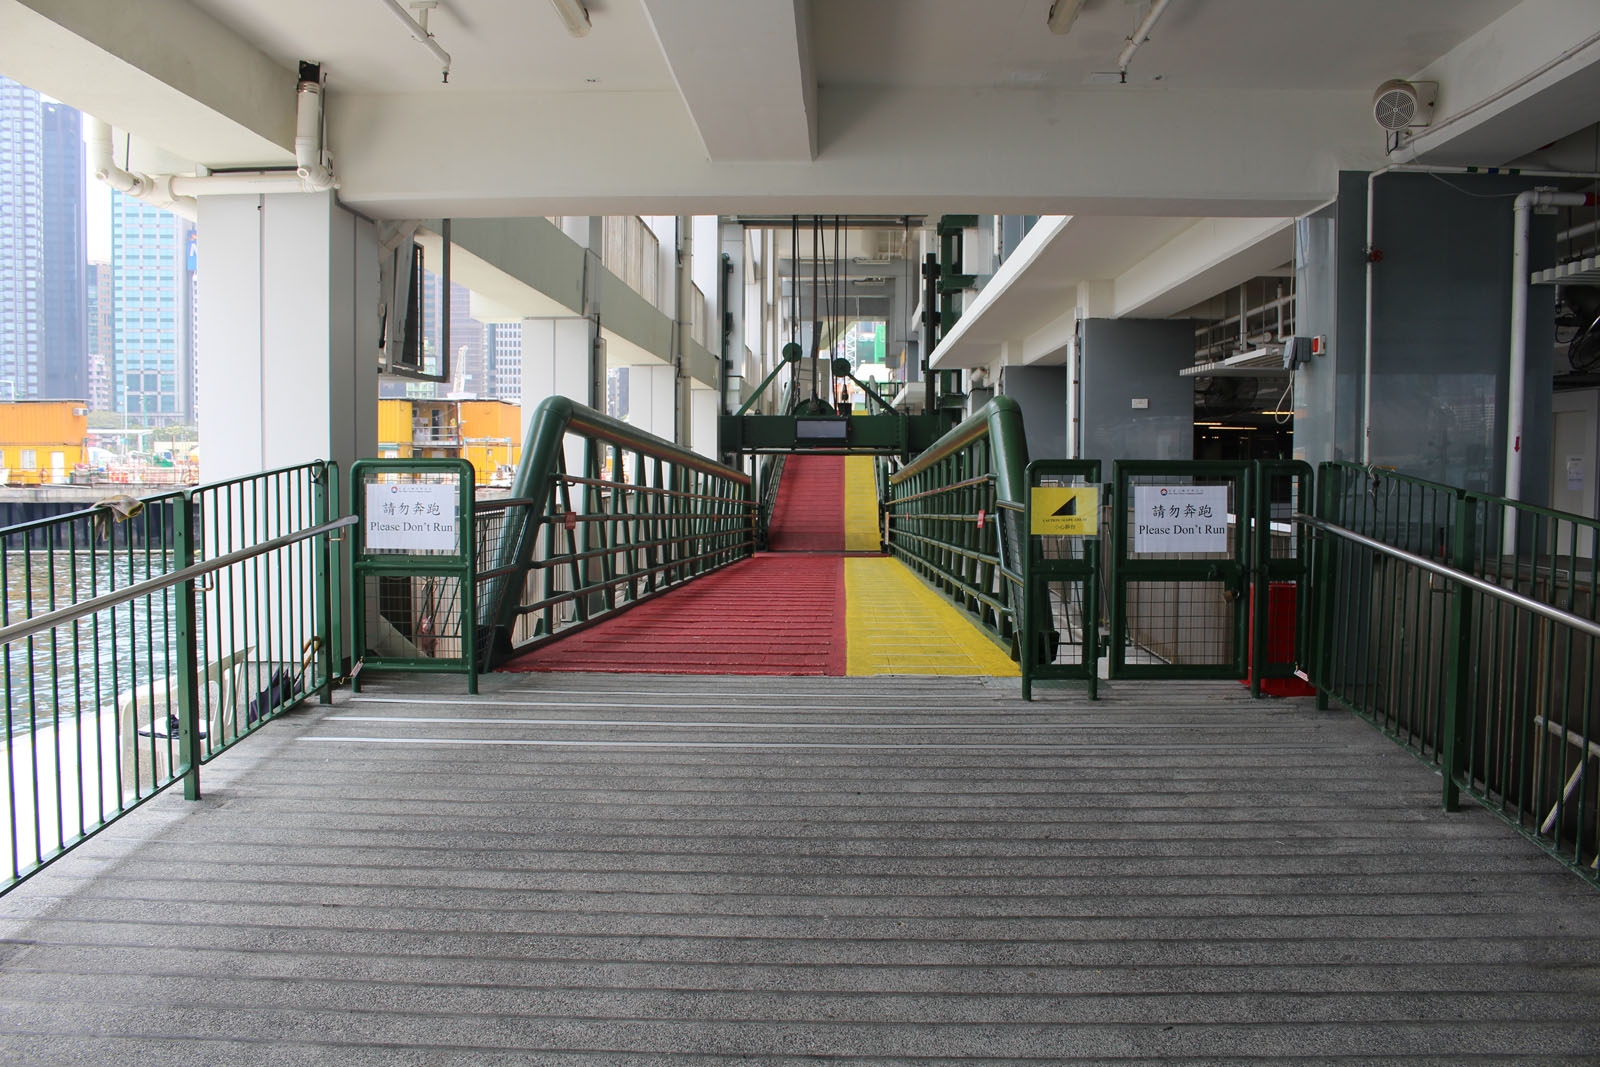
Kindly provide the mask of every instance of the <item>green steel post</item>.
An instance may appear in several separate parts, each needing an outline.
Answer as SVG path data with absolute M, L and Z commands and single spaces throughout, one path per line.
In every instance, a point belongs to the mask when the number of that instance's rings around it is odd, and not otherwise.
M 463 658 L 465 662 L 468 694 L 475 695 L 479 692 L 478 670 L 475 551 L 473 541 L 475 534 L 475 475 L 469 462 L 459 483 L 460 495 L 458 521 L 459 549 L 464 569 L 459 581 L 460 601 L 460 624 Z
M 1312 643 L 1316 693 L 1316 708 L 1327 711 L 1330 706 L 1332 643 L 1334 639 L 1332 621 L 1337 567 L 1334 542 L 1324 534 L 1313 534 L 1316 609 L 1314 613 L 1314 629 Z M 1323 463 L 1315 485 L 1316 499 L 1315 517 L 1327 522 L 1335 521 L 1333 499 L 1343 475 L 1329 463 Z
M 177 585 L 178 612 L 176 634 L 178 647 L 179 755 L 186 800 L 200 800 L 200 746 L 198 649 L 195 604 L 195 583 L 186 579 Z M 192 492 L 183 495 L 174 503 L 175 569 L 182 570 L 194 565 Z
M 1087 695 L 1090 700 L 1097 700 L 1098 666 L 1100 654 L 1099 616 L 1101 597 L 1101 535 L 1097 526 L 1096 536 L 1087 539 L 1084 549 L 1085 560 L 1089 573 L 1084 579 L 1084 630 L 1083 655 L 1087 660 Z M 1098 481 L 1099 461 L 1095 461 Z
M 1269 582 L 1267 562 L 1270 556 L 1270 494 L 1265 491 L 1264 483 L 1268 476 L 1261 461 L 1257 459 L 1241 481 L 1241 492 L 1249 484 L 1248 495 L 1252 505 L 1247 509 L 1241 508 L 1239 513 L 1250 515 L 1249 557 L 1247 561 L 1252 609 L 1250 613 L 1250 691 L 1253 698 L 1262 697 L 1262 682 L 1266 664 L 1269 598 Z
M 1473 594 L 1469 587 L 1460 585 L 1452 591 L 1448 602 L 1446 652 L 1450 659 L 1446 680 L 1441 729 L 1441 772 L 1443 780 L 1442 803 L 1444 810 L 1453 812 L 1460 809 L 1460 782 L 1464 771 L 1465 731 L 1469 718 L 1466 705 L 1470 699 L 1473 664 L 1471 654 L 1471 617 Z M 1457 501 L 1451 565 L 1459 570 L 1471 572 L 1472 552 L 1471 532 L 1475 502 L 1462 495 Z
M 337 613 L 332 603 L 339 585 L 334 581 L 331 557 L 331 535 L 325 534 L 316 538 L 313 589 L 315 600 L 316 633 L 323 683 L 318 689 L 319 704 L 330 704 L 334 680 L 336 639 L 332 619 Z M 313 485 L 313 524 L 319 526 L 329 521 L 328 508 L 331 481 L 336 468 L 331 461 L 322 468 Z
M 1037 614 L 1034 610 L 1032 520 L 1032 478 L 1029 477 L 1029 490 L 1023 502 L 1023 516 L 1020 540 L 1023 546 L 1020 568 L 1022 585 L 1016 608 L 1020 615 L 1017 626 L 1022 699 L 1031 702 L 1031 689 L 1034 663 L 1037 652 L 1036 634 Z

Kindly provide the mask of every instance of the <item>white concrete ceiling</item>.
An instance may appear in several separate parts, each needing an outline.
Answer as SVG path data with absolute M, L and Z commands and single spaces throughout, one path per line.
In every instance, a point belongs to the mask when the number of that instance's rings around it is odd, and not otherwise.
M 1338 170 L 1376 167 L 1389 160 L 1370 114 L 1371 89 L 1390 76 L 1438 79 L 1439 116 L 1413 147 L 1423 159 L 1503 164 L 1600 118 L 1600 0 L 1175 0 L 1133 62 L 1126 85 L 1085 84 L 1094 73 L 1114 70 L 1118 51 L 1149 5 L 1135 0 L 1089 0 L 1069 35 L 1047 32 L 1048 0 L 589 0 L 592 31 L 572 38 L 547 0 L 439 0 L 430 29 L 453 58 L 451 80 L 379 0 L 0 0 L 0 71 L 206 166 L 285 165 L 291 158 L 296 61 L 321 61 L 329 78 L 327 129 L 344 202 L 373 218 L 504 218 L 562 214 L 1017 213 L 1070 215 L 1031 273 L 984 296 L 1009 307 L 1031 290 L 1054 292 L 1049 310 L 1016 303 L 1004 339 L 985 338 L 981 315 L 966 323 L 974 349 L 1023 340 L 1028 359 L 1049 339 L 1062 288 L 1082 279 L 1112 286 L 1120 312 L 1170 315 L 1176 302 L 1279 255 L 1285 221 L 1331 197 Z

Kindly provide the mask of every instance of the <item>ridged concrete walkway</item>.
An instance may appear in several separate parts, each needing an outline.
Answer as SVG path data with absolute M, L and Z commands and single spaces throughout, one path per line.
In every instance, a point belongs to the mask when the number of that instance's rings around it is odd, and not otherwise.
M 1482 811 L 1438 812 L 1436 778 L 1363 724 L 1305 701 L 1251 701 L 1238 685 L 1110 684 L 1098 705 L 1062 695 L 1024 706 L 1014 681 L 497 675 L 471 700 L 451 678 L 376 682 L 359 697 L 301 710 L 213 766 L 201 804 L 168 794 L 0 902 L 0 1062 L 26 1064 L 298 1065 L 1023 1064 L 1593 1064 L 1600 1055 L 1600 895 Z

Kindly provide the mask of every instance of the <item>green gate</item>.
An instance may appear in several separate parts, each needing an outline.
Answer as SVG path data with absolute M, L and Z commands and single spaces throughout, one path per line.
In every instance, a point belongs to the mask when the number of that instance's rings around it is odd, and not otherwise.
M 1292 516 L 1311 513 L 1315 505 L 1312 468 L 1303 461 L 1257 461 L 1253 472 L 1250 604 L 1250 653 L 1248 663 L 1252 695 L 1261 696 L 1263 680 L 1295 678 L 1300 667 L 1311 663 L 1313 648 L 1313 605 L 1308 582 L 1311 571 L 1311 536 Z
M 471 462 L 459 458 L 361 459 L 351 467 L 351 512 L 356 518 L 351 573 L 355 669 L 351 676 L 352 688 L 359 692 L 361 668 L 466 673 L 468 693 L 477 693 L 476 619 L 473 541 L 475 478 Z
M 1251 467 L 1243 461 L 1118 461 L 1113 464 L 1113 548 L 1111 561 L 1110 678 L 1138 679 L 1237 679 L 1246 675 L 1247 631 L 1248 520 L 1251 513 Z
M 1096 698 L 1100 639 L 1099 632 L 1100 504 L 1101 463 L 1096 460 L 1042 460 L 1029 463 L 1025 473 L 1029 494 L 1021 507 L 1001 501 L 997 518 L 1012 550 L 1006 554 L 1010 560 L 1020 560 L 1021 574 L 1001 568 L 1025 592 L 1014 601 L 1022 605 L 1017 644 L 1023 699 L 1031 699 L 1033 681 L 1069 678 L 1086 682 L 1089 699 Z

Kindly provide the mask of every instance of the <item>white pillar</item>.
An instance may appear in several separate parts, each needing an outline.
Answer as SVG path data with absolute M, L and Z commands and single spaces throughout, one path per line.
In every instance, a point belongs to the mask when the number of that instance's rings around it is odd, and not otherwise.
M 564 396 L 586 406 L 590 400 L 590 366 L 593 323 L 582 315 L 523 319 L 522 336 L 522 429 L 524 442 L 534 413 L 541 401 L 553 396 Z M 566 449 L 567 472 L 581 474 L 583 469 L 583 453 L 581 444 L 570 438 Z
M 693 451 L 712 459 L 718 459 L 718 420 L 720 409 L 720 399 L 718 390 L 693 386 L 690 392 L 690 435 L 689 446 Z
M 199 358 L 207 395 L 200 417 L 202 481 L 213 481 L 320 459 L 333 459 L 346 471 L 353 460 L 377 455 L 378 252 L 375 225 L 339 207 L 332 193 L 200 198 L 198 226 L 203 244 L 203 265 L 198 275 Z
M 674 439 L 676 418 L 675 373 L 673 366 L 657 363 L 628 367 L 628 420 L 631 425 L 670 441 Z

